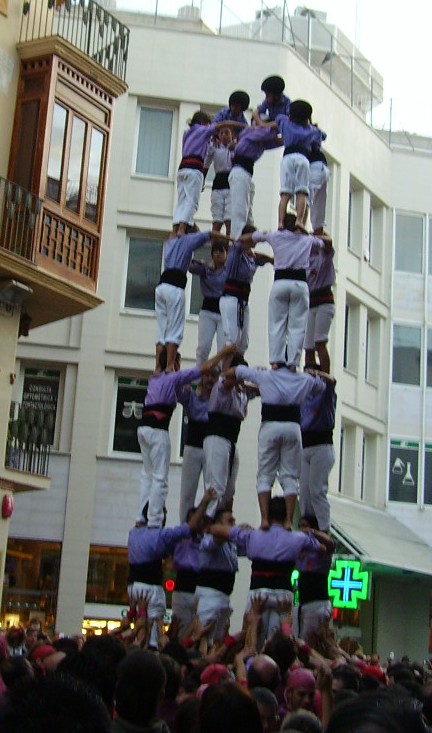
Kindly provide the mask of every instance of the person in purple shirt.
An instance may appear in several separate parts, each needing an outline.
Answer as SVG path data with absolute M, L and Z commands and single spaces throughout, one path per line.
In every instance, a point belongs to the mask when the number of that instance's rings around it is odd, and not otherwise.
M 149 379 L 148 389 L 143 408 L 142 425 L 136 430 L 143 461 L 140 482 L 139 509 L 136 521 L 140 523 L 144 522 L 142 513 L 145 505 L 148 501 L 148 526 L 153 528 L 162 526 L 164 505 L 168 491 L 168 475 L 170 462 L 171 448 L 169 433 L 169 424 L 178 400 L 177 394 L 181 387 L 192 382 L 217 365 L 221 359 L 234 351 L 234 347 L 228 347 L 199 367 L 180 371 L 180 359 L 176 361 L 175 372 L 155 374 Z M 166 365 L 166 350 L 159 355 L 162 368 Z
M 245 224 L 252 223 L 252 180 L 254 165 L 266 150 L 272 149 L 283 144 L 277 133 L 277 124 L 273 122 L 266 127 L 252 127 L 244 129 L 239 135 L 237 144 L 234 150 L 232 168 L 229 175 L 229 182 L 231 193 L 231 234 L 235 241 L 242 234 Z
M 308 211 L 308 200 L 310 189 L 310 172 L 309 155 L 311 154 L 313 145 L 319 145 L 326 135 L 321 130 L 310 123 L 312 108 L 310 104 L 303 100 L 296 100 L 290 104 L 289 118 L 285 115 L 277 115 L 276 120 L 285 147 L 280 169 L 280 199 L 278 211 L 278 225 L 280 229 L 284 229 L 284 219 L 290 199 L 295 197 L 295 204 L 297 217 L 296 225 L 304 228 Z
M 328 478 L 335 461 L 335 454 L 333 444 L 333 433 L 337 398 L 335 391 L 335 381 L 330 375 L 318 372 L 327 385 L 324 392 L 318 395 L 312 395 L 301 404 L 300 426 L 302 438 L 302 455 L 300 481 L 300 509 L 302 514 L 314 514 L 317 518 L 319 529 L 328 533 L 330 526 L 330 507 L 327 496 L 328 488 Z
M 208 504 L 213 499 L 213 491 L 206 492 L 198 508 L 189 519 L 188 523 L 172 528 L 143 526 L 135 527 L 129 532 L 128 543 L 128 559 L 129 565 L 128 592 L 131 608 L 136 610 L 137 604 L 144 595 L 148 601 L 147 614 L 148 618 L 153 624 L 151 632 L 151 644 L 157 648 L 158 638 L 158 632 L 157 623 L 162 620 L 166 609 L 165 593 L 162 586 L 163 574 L 163 559 L 172 554 L 176 545 L 183 540 L 191 537 L 191 533 L 197 530 L 200 526 Z
M 335 549 L 335 544 L 328 534 L 319 530 L 316 517 L 312 514 L 302 515 L 299 521 L 299 529 L 309 537 L 313 536 L 321 544 L 321 550 L 307 549 L 301 552 L 296 561 L 296 568 L 299 572 L 298 586 L 299 600 L 299 605 L 295 608 L 293 629 L 295 635 L 307 642 L 311 633 L 319 630 L 323 622 L 329 622 L 332 614 L 332 606 L 328 592 L 328 577 L 332 562 L 332 556 Z
M 267 241 L 273 249 L 275 275 L 269 298 L 268 321 L 269 357 L 271 365 L 286 364 L 294 369 L 299 365 L 302 353 L 309 308 L 309 294 L 306 278 L 306 270 L 309 264 L 309 258 L 312 249 L 320 250 L 325 246 L 324 241 L 331 247 L 331 241 L 329 237 L 318 238 L 304 234 L 296 228 L 295 215 L 285 214 L 284 231 L 268 232 L 256 232 L 242 236 L 240 240 L 244 246 L 254 247 L 256 243 Z
M 200 196 L 204 182 L 203 173 L 204 161 L 211 138 L 221 126 L 243 127 L 242 123 L 227 120 L 220 123 L 212 123 L 211 119 L 204 111 L 197 111 L 193 116 L 190 122 L 189 130 L 185 132 L 183 139 L 182 156 L 177 176 L 178 199 L 173 219 L 173 231 L 179 236 L 185 235 L 187 226 L 194 226 L 194 217 L 198 209 Z
M 304 342 L 305 356 L 306 363 L 310 365 L 315 363 L 315 351 L 318 356 L 319 369 L 330 374 L 330 357 L 327 347 L 330 327 L 335 313 L 334 297 L 332 287 L 335 281 L 335 271 L 333 261 L 335 251 L 328 241 L 323 249 L 312 250 L 307 273 L 307 280 L 309 291 L 309 307 L 307 324 Z
M 261 86 L 261 90 L 265 93 L 265 99 L 257 108 L 253 113 L 253 121 L 260 127 L 264 122 L 263 118 L 268 121 L 275 121 L 278 114 L 289 115 L 291 100 L 283 94 L 285 87 L 285 81 L 279 76 L 266 77 Z
M 262 420 L 258 438 L 258 458 L 257 487 L 258 499 L 261 515 L 261 529 L 269 528 L 269 510 L 272 488 L 277 476 L 282 488 L 286 506 L 286 515 L 285 528 L 291 529 L 297 498 L 301 461 L 300 406 L 310 395 L 318 395 L 325 391 L 325 382 L 314 374 L 296 373 L 285 367 L 268 370 L 260 368 L 252 368 L 241 365 L 227 370 L 225 377 L 247 380 L 258 387 L 262 404 Z
M 238 90 L 231 93 L 228 103 L 228 107 L 222 108 L 213 118 L 213 123 L 223 122 L 228 120 L 231 121 L 240 122 L 247 127 L 248 123 L 244 113 L 249 107 L 250 99 L 249 95 L 245 91 Z
M 301 553 L 306 552 L 324 552 L 324 548 L 312 535 L 285 529 L 284 524 L 286 520 L 286 506 L 283 497 L 276 497 L 271 498 L 269 509 L 270 524 L 267 530 L 250 528 L 239 525 L 228 527 L 215 524 L 210 527 L 210 531 L 215 539 L 233 542 L 236 546 L 239 555 L 246 555 L 252 562 L 250 588 L 247 601 L 246 612 L 250 609 L 257 596 L 265 601 L 265 610 L 262 616 L 262 628 L 258 648 L 280 627 L 280 616 L 278 607 L 293 602 L 293 592 L 291 580 L 292 572 Z
M 211 250 L 211 260 L 210 264 L 193 259 L 188 272 L 200 277 L 200 287 L 203 300 L 198 319 L 198 342 L 196 352 L 196 362 L 198 366 L 208 358 L 215 334 L 216 336 L 218 350 L 222 349 L 224 342 L 224 336 L 222 320 L 219 304 L 224 288 L 227 275 L 226 261 L 227 257 L 227 248 L 225 239 L 213 240 Z
M 183 236 L 171 235 L 164 248 L 164 269 L 159 283 L 155 290 L 155 307 L 157 322 L 156 362 L 156 372 L 160 372 L 159 354 L 165 346 L 167 353 L 167 361 L 166 372 L 173 372 L 178 347 L 182 343 L 185 319 L 185 289 L 187 281 L 187 273 L 192 262 L 193 252 L 204 245 L 208 241 L 216 239 L 228 241 L 220 232 L 190 233 Z

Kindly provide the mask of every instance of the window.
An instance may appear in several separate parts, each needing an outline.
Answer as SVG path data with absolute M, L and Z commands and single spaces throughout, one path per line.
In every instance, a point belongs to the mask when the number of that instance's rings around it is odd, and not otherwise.
M 393 328 L 393 363 L 392 382 L 415 385 L 420 385 L 421 336 L 421 328 L 396 325 Z
M 419 444 L 415 442 L 399 441 L 392 440 L 390 446 L 389 485 L 389 500 L 394 501 L 410 503 L 417 503 L 418 468 L 419 462 Z
M 427 387 L 432 387 L 432 330 L 428 328 L 427 333 L 427 354 L 426 377 L 426 383 Z
M 344 341 L 343 362 L 343 367 L 347 369 L 348 363 L 348 349 L 349 327 L 349 320 L 350 312 L 349 307 L 347 304 L 345 307 L 344 337 Z
M 358 373 L 360 329 L 360 310 L 359 303 L 349 294 L 349 301 L 345 307 L 344 343 L 343 366 L 354 374 Z
M 342 424 L 340 433 L 339 454 L 339 466 L 338 489 L 338 493 L 342 493 L 343 479 L 343 470 L 344 448 L 344 428 Z
M 432 505 L 432 444 L 425 444 L 424 467 L 424 503 L 428 505 Z
M 365 380 L 377 386 L 378 383 L 380 367 L 380 357 L 381 339 L 380 335 L 381 331 L 381 320 L 379 317 L 375 317 L 375 314 L 368 312 L 366 324 L 366 336 L 365 347 L 366 351 L 365 356 Z
M 192 276 L 190 302 L 189 313 L 192 315 L 197 315 L 200 310 L 202 302 L 202 297 L 200 285 L 200 278 L 197 276 Z M 209 245 L 205 245 L 195 251 L 193 257 L 197 260 L 203 260 L 207 263 L 211 263 L 211 248 Z
M 23 388 L 21 404 L 25 411 L 34 410 L 38 415 L 37 419 L 33 422 L 48 433 L 49 444 L 53 446 L 55 432 L 60 381 L 60 371 L 56 370 L 41 370 L 34 368 L 26 368 L 24 374 Z
M 101 184 L 106 135 L 89 121 L 81 118 L 73 110 L 69 110 L 56 102 L 54 106 L 48 165 L 46 196 L 80 217 L 97 224 L 99 219 Z
M 423 218 L 419 216 L 397 213 L 396 218 L 395 257 L 395 269 L 403 272 L 422 273 L 423 251 Z
M 128 453 L 140 453 L 140 449 L 137 437 L 137 429 L 141 424 L 143 406 L 147 391 L 147 379 L 137 379 L 128 377 L 118 376 L 113 443 L 113 450 Z
M 156 239 L 131 236 L 129 242 L 129 251 L 127 269 L 124 307 L 142 310 L 155 310 L 155 290 L 161 275 L 163 252 L 163 241 Z
M 371 197 L 371 202 L 369 222 L 369 241 L 367 254 L 367 258 L 370 264 L 374 267 L 380 269 L 382 262 L 382 258 L 384 230 L 385 209 L 379 201 L 373 197 Z
M 126 548 L 97 546 L 90 546 L 86 593 L 86 603 L 128 604 L 127 592 L 127 585 L 129 568 Z
M 432 276 L 432 217 L 430 217 L 428 223 L 428 231 L 429 229 L 428 238 L 428 274 Z
M 348 208 L 348 224 L 347 241 L 347 245 L 350 250 L 352 247 L 352 219 L 353 193 L 350 189 L 349 193 Z
M 173 112 L 169 110 L 157 109 L 146 107 L 141 107 L 139 114 L 139 125 L 136 164 L 135 171 L 139 174 L 167 177 L 169 173 L 169 168 L 172 134 L 173 116 Z
M 367 454 L 367 447 L 366 437 L 363 433 L 362 442 L 361 467 L 361 474 L 360 493 L 360 497 L 362 501 L 365 497 L 365 479 L 367 471 L 366 463 L 367 457 L 366 452 Z

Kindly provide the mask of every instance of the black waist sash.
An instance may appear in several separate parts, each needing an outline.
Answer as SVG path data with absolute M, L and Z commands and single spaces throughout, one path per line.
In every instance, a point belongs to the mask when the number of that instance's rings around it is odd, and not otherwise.
M 229 595 L 232 593 L 235 580 L 235 572 L 225 571 L 221 570 L 201 569 L 198 574 L 197 582 L 197 586 L 209 587 Z
M 274 279 L 275 281 L 284 279 L 302 281 L 306 282 L 306 269 L 297 269 L 287 268 L 285 269 L 279 269 L 275 270 L 274 275 Z
M 189 418 L 188 422 L 187 431 L 187 436 L 185 441 L 185 445 L 186 445 L 198 448 L 203 448 L 203 441 L 207 433 L 208 422 L 204 421 L 193 420 Z
M 292 145 L 290 146 L 285 147 L 283 155 L 284 156 L 295 153 L 303 154 L 301 155 L 305 156 L 308 160 L 309 158 L 310 151 L 305 147 L 300 145 Z
M 216 412 L 209 412 L 209 418 L 207 430 L 207 435 L 215 435 L 226 439 L 235 445 L 237 442 L 241 426 L 241 419 L 224 413 Z
M 291 575 L 295 566 L 293 562 L 277 562 L 258 559 L 252 560 L 252 569 L 250 585 L 250 590 L 256 590 L 260 588 L 280 589 L 285 590 L 292 591 Z
M 229 171 L 222 171 L 215 174 L 212 186 L 212 190 L 225 190 L 230 188 L 228 179 Z
M 312 149 L 312 150 L 308 155 L 309 162 L 312 163 L 317 162 L 321 162 L 327 165 L 327 160 L 325 155 L 323 151 L 319 149 Z
M 302 447 L 305 448 L 312 447 L 320 445 L 333 444 L 333 429 L 327 430 L 316 430 L 306 431 L 302 432 Z
M 215 313 L 220 315 L 219 301 L 219 297 L 204 297 L 201 309 L 207 311 Z
M 250 295 L 251 287 L 249 283 L 242 281 L 234 279 L 228 278 L 225 283 L 223 295 L 229 295 L 235 297 L 239 300 L 243 301 L 247 303 Z
M 196 571 L 189 569 L 178 569 L 176 574 L 175 585 L 175 590 L 178 591 L 190 593 L 195 593 L 197 582 L 198 574 Z
M 300 405 L 282 405 L 280 404 L 276 405 L 263 403 L 261 409 L 261 416 L 262 422 L 269 422 L 273 421 L 284 422 L 294 422 L 300 424 Z
M 182 271 L 178 269 L 172 268 L 174 269 L 166 269 L 162 274 L 160 279 L 159 284 L 166 283 L 182 289 L 185 289 L 187 281 L 187 275 Z
M 168 430 L 171 418 L 175 408 L 165 404 L 158 404 L 156 403 L 151 405 L 143 405 L 143 413 L 141 423 L 141 425 L 164 430 Z M 162 413 L 162 417 L 158 415 L 154 413 Z
M 299 604 L 301 605 L 312 601 L 329 600 L 328 589 L 328 578 L 327 574 L 315 572 L 301 572 L 298 579 Z
M 239 166 L 246 170 L 252 177 L 254 169 L 254 160 L 246 156 L 235 155 L 233 159 L 233 166 Z
M 129 564 L 129 572 L 128 583 L 141 582 L 153 585 L 162 585 L 163 576 L 162 559 L 149 562 Z
M 322 304 L 329 303 L 334 303 L 334 298 L 331 286 L 327 286 L 320 289 L 313 291 L 311 291 L 309 296 L 310 300 L 310 308 L 316 307 Z
M 186 168 L 198 170 L 202 172 L 203 171 L 204 163 L 203 159 L 199 156 L 190 156 L 186 157 L 183 157 L 181 161 L 179 166 L 179 170 Z

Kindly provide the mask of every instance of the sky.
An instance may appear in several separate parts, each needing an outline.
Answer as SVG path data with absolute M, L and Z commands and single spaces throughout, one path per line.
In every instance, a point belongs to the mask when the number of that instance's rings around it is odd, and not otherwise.
M 304 4 L 299 0 L 288 0 L 288 10 L 292 15 L 296 7 L 305 5 L 309 8 L 326 12 L 328 22 L 338 26 L 372 63 L 384 79 L 384 104 L 374 115 L 374 124 L 379 127 L 391 128 L 432 137 L 432 103 L 428 95 L 431 84 L 429 78 L 432 68 L 428 53 L 431 47 L 432 7 L 430 0 L 415 0 L 409 13 L 408 4 L 387 0 L 312 0 Z M 252 20 L 255 11 L 261 9 L 261 0 L 224 0 L 225 6 L 243 20 Z M 198 7 L 219 6 L 219 0 L 158 0 L 159 13 L 175 14 L 174 8 L 193 4 Z M 117 0 L 117 7 L 140 9 L 151 13 L 157 0 Z M 263 5 L 271 8 L 282 5 L 283 0 L 267 0 Z M 392 112 L 390 117 L 390 99 Z

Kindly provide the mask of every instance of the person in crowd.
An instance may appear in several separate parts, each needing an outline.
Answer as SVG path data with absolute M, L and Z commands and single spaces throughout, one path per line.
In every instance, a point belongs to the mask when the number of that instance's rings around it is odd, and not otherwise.
M 263 101 L 253 113 L 252 117 L 255 124 L 259 126 L 264 125 L 266 121 L 275 121 L 278 114 L 289 116 L 291 100 L 287 96 L 283 94 L 285 87 L 285 83 L 282 77 L 278 76 L 269 76 L 262 82 L 261 89 L 264 93 L 265 97 Z
M 216 334 L 217 351 L 221 350 L 224 344 L 224 333 L 219 304 L 224 288 L 227 275 L 226 261 L 227 257 L 227 248 L 225 240 L 216 240 L 212 241 L 211 252 L 211 261 L 209 265 L 193 259 L 188 271 L 200 278 L 200 286 L 203 299 L 198 321 L 198 340 L 196 352 L 196 362 L 199 367 L 209 356 L 213 341 Z
M 244 113 L 248 109 L 250 102 L 250 97 L 245 91 L 237 90 L 232 92 L 228 101 L 228 107 L 224 107 L 216 113 L 213 118 L 213 123 L 219 123 L 228 120 L 240 123 L 247 127 L 248 123 Z

